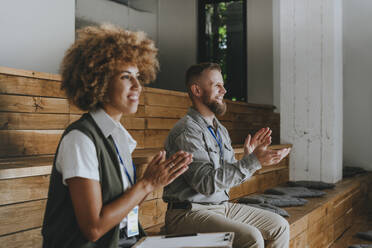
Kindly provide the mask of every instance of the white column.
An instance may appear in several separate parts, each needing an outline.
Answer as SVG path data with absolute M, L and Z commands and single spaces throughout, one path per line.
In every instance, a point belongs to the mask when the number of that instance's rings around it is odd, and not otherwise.
M 294 147 L 291 154 L 290 175 L 290 180 L 319 180 L 329 182 L 336 182 L 342 178 L 342 1 L 336 0 L 280 0 L 280 76 L 280 93 L 281 133 L 282 143 L 292 143 Z

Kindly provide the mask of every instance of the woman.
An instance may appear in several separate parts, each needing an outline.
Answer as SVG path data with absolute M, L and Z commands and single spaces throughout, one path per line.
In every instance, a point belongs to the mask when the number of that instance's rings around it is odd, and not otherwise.
M 131 155 L 137 143 L 120 123 L 121 115 L 136 113 L 142 87 L 140 83 L 147 83 L 155 79 L 158 63 L 156 58 L 157 50 L 144 33 L 127 31 L 108 25 L 97 27 L 86 27 L 78 32 L 78 38 L 66 53 L 61 65 L 62 86 L 71 102 L 84 111 L 89 111 L 65 130 L 57 150 L 52 171 L 47 204 L 42 232 L 43 236 L 43 247 L 131 247 L 144 233 L 138 222 L 138 206 L 146 197 L 151 192 L 165 186 L 186 171 L 192 159 L 191 155 L 181 151 L 165 161 L 165 151 L 159 152 L 152 160 L 142 178 L 136 182 L 135 175 L 135 168 L 132 162 Z

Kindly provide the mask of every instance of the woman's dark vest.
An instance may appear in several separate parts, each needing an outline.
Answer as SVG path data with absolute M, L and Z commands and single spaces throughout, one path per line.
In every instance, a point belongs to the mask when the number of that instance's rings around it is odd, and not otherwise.
M 62 182 L 62 175 L 56 169 L 56 154 L 51 174 L 47 204 L 44 219 L 42 231 L 43 239 L 43 247 L 48 248 L 52 248 L 56 247 L 63 248 L 71 248 L 75 247 L 84 248 L 92 247 L 117 248 L 119 236 L 119 225 L 116 226 L 95 242 L 91 242 L 85 239 L 79 228 L 72 204 L 68 188 Z M 70 125 L 63 134 L 62 138 L 68 133 L 73 130 L 78 130 L 84 133 L 91 139 L 95 146 L 97 154 L 91 154 L 98 157 L 100 183 L 102 192 L 102 200 L 104 205 L 109 203 L 119 197 L 123 192 L 123 185 L 119 164 L 112 137 L 105 138 L 102 132 L 93 119 L 90 114 L 84 114 L 80 119 Z

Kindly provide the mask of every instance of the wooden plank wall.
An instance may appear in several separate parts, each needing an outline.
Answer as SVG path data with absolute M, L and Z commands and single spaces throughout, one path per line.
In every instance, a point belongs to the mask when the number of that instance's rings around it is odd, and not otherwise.
M 68 124 L 79 118 L 83 112 L 68 102 L 60 88 L 60 81 L 57 75 L 41 78 L 31 78 L 24 75 L 6 75 L 7 70 L 0 68 L 0 158 L 11 157 L 41 155 L 54 154 L 61 135 Z M 163 142 L 168 132 L 179 119 L 186 114 L 188 108 L 191 104 L 186 93 L 152 88 L 144 87 L 137 114 L 123 117 L 122 122 L 138 143 L 138 148 L 158 148 L 163 146 Z M 279 114 L 273 112 L 273 107 L 269 105 L 257 105 L 238 102 L 227 101 L 228 112 L 220 118 L 222 122 L 230 132 L 233 144 L 242 144 L 247 133 L 253 133 L 262 127 L 269 126 L 273 131 L 273 143 L 279 143 Z
M 36 72 L 0 67 L 0 222 L 0 242 L 5 242 L 8 247 L 40 247 L 41 238 L 40 232 L 47 195 L 51 163 L 60 138 L 67 125 L 80 117 L 82 112 L 69 102 L 60 88 L 61 83 L 59 75 Z M 179 119 L 185 115 L 191 103 L 186 93 L 152 88 L 144 87 L 137 113 L 133 115 L 123 117 L 121 121 L 138 143 L 134 156 L 134 160 L 138 169 L 139 178 L 145 169 L 145 165 L 162 146 L 168 132 Z M 229 131 L 234 144 L 242 144 L 247 133 L 255 133 L 259 128 L 269 126 L 273 131 L 273 143 L 279 143 L 279 114 L 273 113 L 273 107 L 269 105 L 260 105 L 237 102 L 227 101 L 228 113 L 219 118 Z M 144 227 L 150 230 L 163 224 L 166 205 L 161 199 L 162 191 L 150 194 L 140 207 L 140 219 Z M 277 168 L 284 169 L 280 172 L 270 169 L 263 171 L 239 188 L 232 189 L 231 194 L 233 198 L 248 194 L 246 190 L 251 191 L 265 188 L 269 185 L 264 183 L 271 173 L 279 175 L 281 179 L 274 182 L 288 181 L 288 164 Z M 238 154 L 242 154 L 242 149 L 237 149 Z
M 60 79 L 58 75 L 32 72 L 0 67 L 0 243 L 6 247 L 41 247 L 41 226 L 46 202 L 51 164 L 58 141 L 65 127 L 80 116 L 81 112 L 68 102 L 60 90 Z M 328 190 L 326 197 L 309 200 L 306 206 L 286 209 L 292 215 L 288 220 L 291 226 L 291 240 L 290 247 L 327 247 L 351 225 L 352 218 L 365 206 L 368 193 L 372 197 L 372 181 L 370 176 L 346 180 L 338 184 L 334 190 Z M 145 88 L 140 100 L 139 110 L 135 115 L 123 117 L 122 122 L 139 144 L 139 148 L 134 152 L 133 157 L 137 167 L 138 177 L 141 177 L 149 160 L 162 146 L 163 140 L 174 123 L 185 114 L 190 103 L 185 93 L 149 88 Z M 234 143 L 241 144 L 247 132 L 255 131 L 262 126 L 270 126 L 274 132 L 274 140 L 279 142 L 279 115 L 274 113 L 272 107 L 263 105 L 253 105 L 242 103 L 228 102 L 228 113 L 220 119 L 230 132 Z M 230 190 L 231 199 L 257 192 L 262 192 L 266 189 L 288 181 L 289 158 L 285 158 L 279 165 L 264 168 L 256 172 L 251 179 Z M 140 207 L 140 219 L 145 229 L 150 232 L 158 232 L 164 221 L 166 205 L 161 199 L 162 191 L 160 190 L 149 195 Z M 238 146 L 234 148 L 238 158 L 242 156 L 243 149 Z M 276 149 L 283 147 L 283 144 L 270 147 Z

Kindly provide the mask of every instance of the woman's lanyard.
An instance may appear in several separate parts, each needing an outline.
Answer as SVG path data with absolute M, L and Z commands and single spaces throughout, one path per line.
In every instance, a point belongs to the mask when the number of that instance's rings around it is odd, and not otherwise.
M 220 158 L 222 162 L 223 156 L 223 148 L 222 139 L 219 132 L 218 133 L 218 128 L 216 131 L 217 137 L 215 134 L 211 126 L 208 126 L 208 128 L 210 132 L 216 141 L 219 147 L 220 151 Z
M 119 158 L 120 163 L 123 167 L 127 177 L 128 178 L 131 185 L 132 187 L 136 182 L 136 169 L 134 163 L 132 162 L 134 177 L 134 178 L 133 182 L 128 171 L 125 165 L 124 164 L 124 163 L 117 147 L 115 142 L 113 139 L 113 141 L 117 154 Z

